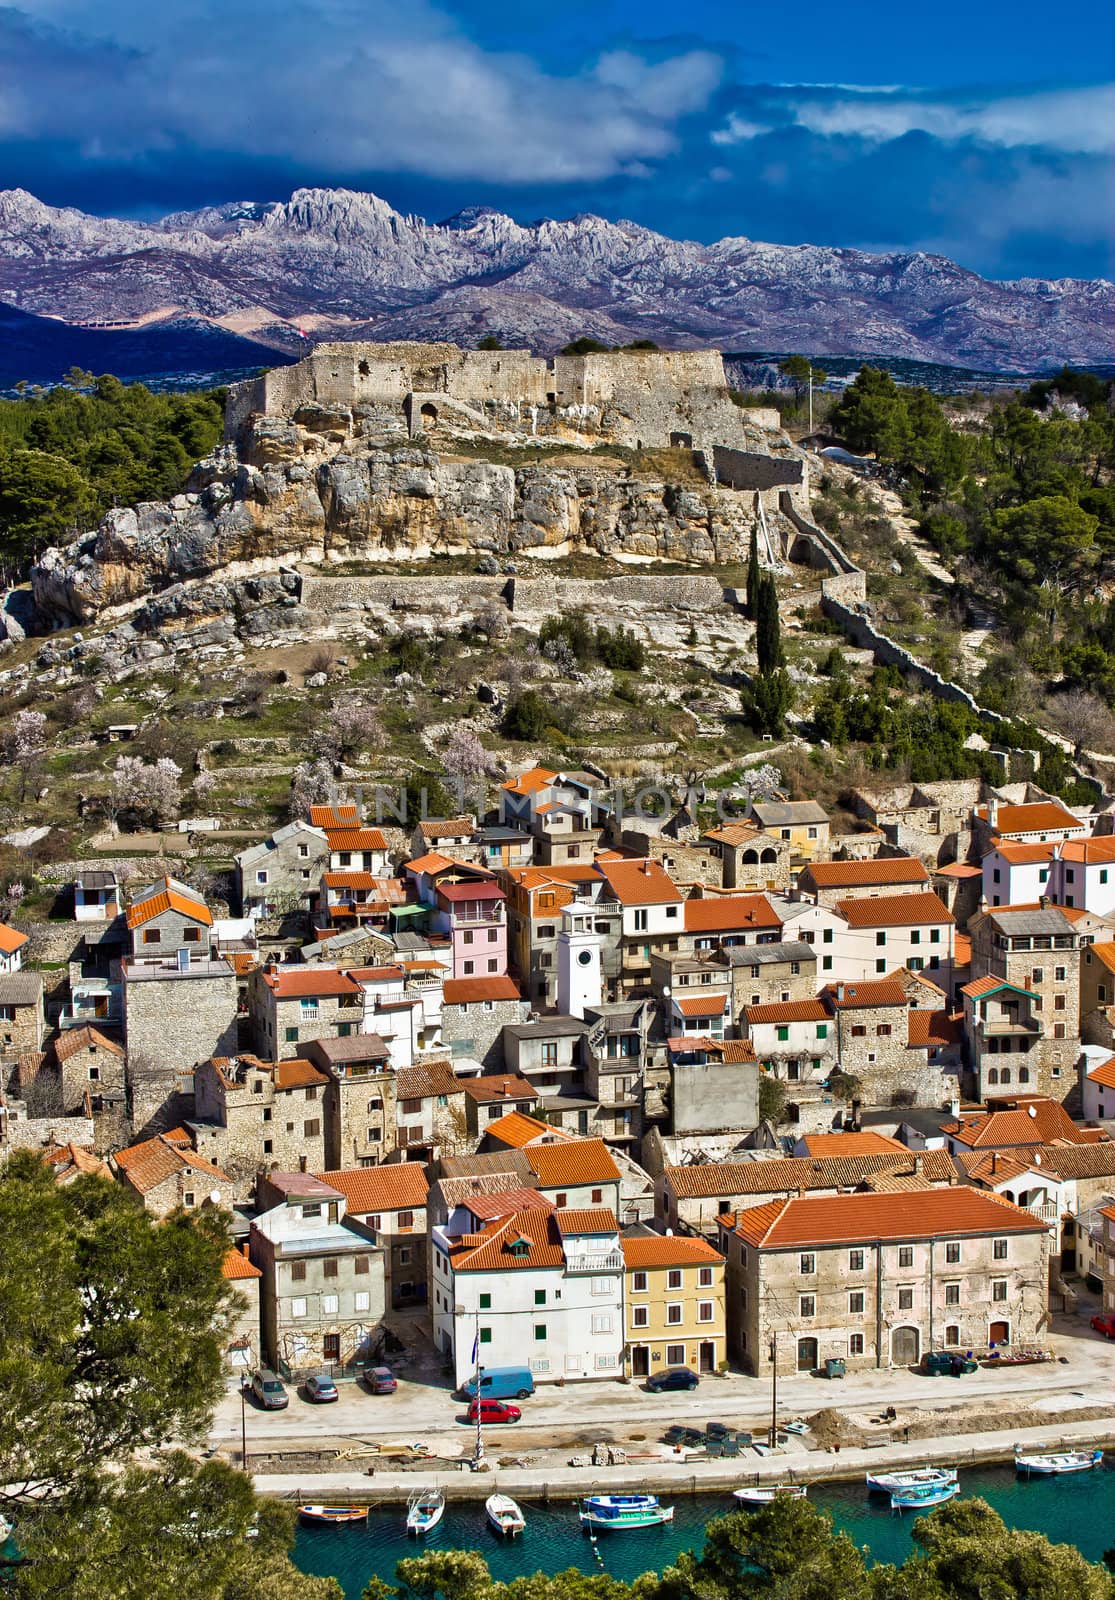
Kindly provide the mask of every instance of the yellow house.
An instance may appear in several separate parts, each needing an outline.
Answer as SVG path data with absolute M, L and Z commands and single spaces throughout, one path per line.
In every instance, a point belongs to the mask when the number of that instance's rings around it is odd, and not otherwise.
M 751 802 L 747 815 L 756 822 L 763 831 L 789 844 L 792 864 L 798 865 L 816 860 L 825 861 L 830 857 L 830 828 L 828 815 L 816 801 Z
M 726 1360 L 725 1259 L 704 1240 L 686 1237 L 649 1235 L 622 1238 L 625 1276 L 625 1372 L 636 1379 L 684 1365 L 699 1373 L 715 1373 Z

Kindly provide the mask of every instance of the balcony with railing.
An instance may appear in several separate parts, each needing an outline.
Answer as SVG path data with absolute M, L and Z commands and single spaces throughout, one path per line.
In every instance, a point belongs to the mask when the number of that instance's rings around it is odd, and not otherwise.
M 624 1259 L 622 1251 L 611 1251 L 590 1255 L 583 1255 L 579 1253 L 566 1253 L 565 1270 L 567 1274 L 593 1274 L 597 1275 L 609 1273 L 622 1272 L 624 1267 Z

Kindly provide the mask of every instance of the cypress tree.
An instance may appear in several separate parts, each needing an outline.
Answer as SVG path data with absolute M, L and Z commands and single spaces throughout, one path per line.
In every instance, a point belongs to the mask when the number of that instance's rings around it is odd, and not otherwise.
M 777 591 L 772 577 L 764 576 L 759 585 L 757 597 L 756 640 L 759 673 L 764 676 L 773 673 L 781 665 L 782 659 Z
M 759 564 L 757 526 L 753 523 L 751 531 L 746 584 L 746 603 L 745 608 L 747 618 L 753 622 L 757 620 L 757 607 L 758 591 L 761 579 L 761 570 Z

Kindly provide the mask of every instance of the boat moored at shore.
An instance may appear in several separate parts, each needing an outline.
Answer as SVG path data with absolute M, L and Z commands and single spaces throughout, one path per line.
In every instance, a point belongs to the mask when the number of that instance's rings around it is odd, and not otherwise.
M 1087 1471 L 1100 1466 L 1103 1460 L 1103 1451 L 1097 1448 L 1059 1451 L 1026 1451 L 1016 1446 L 1014 1460 L 1016 1469 L 1019 1473 L 1031 1475 L 1060 1475 Z
M 335 1525 L 366 1521 L 368 1506 L 361 1504 L 329 1504 L 311 1503 L 298 1505 L 299 1518 L 308 1523 L 326 1525 Z
M 804 1484 L 784 1483 L 775 1483 L 740 1487 L 733 1491 L 733 1498 L 742 1504 L 761 1506 L 769 1504 L 778 1498 L 804 1499 L 807 1495 L 807 1488 Z
M 910 1509 L 922 1511 L 945 1503 L 959 1495 L 959 1484 L 955 1480 L 951 1482 L 918 1486 L 897 1490 L 891 1494 L 891 1511 L 900 1511 Z
M 494 1493 L 485 1501 L 485 1514 L 490 1527 L 504 1538 L 512 1538 L 524 1531 L 526 1524 L 525 1518 L 516 1501 L 506 1494 Z
M 418 1491 L 411 1495 L 407 1504 L 406 1526 L 408 1534 L 422 1536 L 433 1530 L 440 1522 L 444 1514 L 445 1506 L 445 1496 L 443 1491 L 437 1488 Z
M 956 1482 L 958 1477 L 956 1468 L 939 1468 L 927 1466 L 913 1469 L 897 1469 L 890 1471 L 869 1472 L 865 1474 L 865 1483 L 870 1492 L 889 1493 Z
M 606 1494 L 586 1497 L 579 1513 L 582 1525 L 591 1528 L 625 1529 L 652 1526 L 673 1520 L 674 1508 L 661 1506 L 656 1495 L 650 1494 Z

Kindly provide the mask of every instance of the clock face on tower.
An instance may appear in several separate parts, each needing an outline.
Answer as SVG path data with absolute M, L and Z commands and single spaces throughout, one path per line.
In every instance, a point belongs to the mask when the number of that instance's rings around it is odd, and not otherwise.
M 577 959 L 582 966 L 586 966 L 592 963 L 593 957 L 593 952 L 587 949 L 579 952 Z

